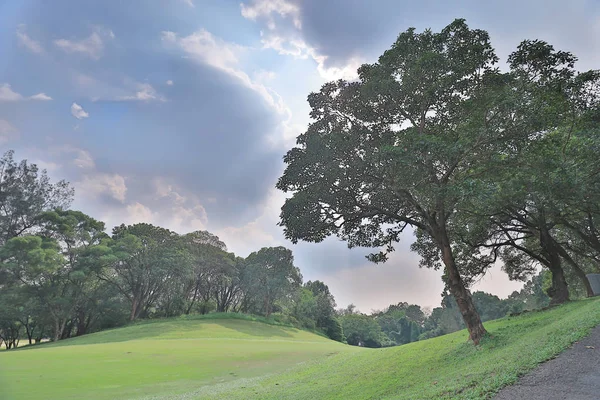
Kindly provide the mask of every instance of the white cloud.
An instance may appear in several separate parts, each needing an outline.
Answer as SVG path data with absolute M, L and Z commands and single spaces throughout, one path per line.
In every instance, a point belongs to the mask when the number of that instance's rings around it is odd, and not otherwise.
M 89 113 L 84 110 L 80 105 L 74 102 L 71 106 L 71 113 L 75 118 L 80 119 L 87 118 L 89 117 Z
M 74 160 L 73 163 L 78 167 L 84 169 L 90 169 L 95 167 L 95 163 L 89 152 L 86 151 L 81 149 L 77 149 L 77 156 Z
M 166 101 L 165 97 L 157 92 L 150 83 L 140 83 L 124 75 L 119 85 L 108 82 L 99 80 L 89 75 L 75 72 L 73 76 L 74 83 L 78 89 L 78 95 L 89 98 L 92 102 L 103 101 L 143 101 L 147 102 L 154 101 Z
M 125 183 L 125 178 L 118 174 L 95 173 L 88 175 L 84 175 L 82 180 L 76 183 L 75 184 L 76 191 L 83 194 L 85 197 L 94 198 L 101 194 L 108 194 L 113 198 L 121 202 L 124 202 L 126 198 L 127 187 Z
M 34 100 L 44 101 L 48 101 L 53 100 L 52 98 L 44 93 L 39 93 L 35 95 L 29 97 L 29 99 Z
M 195 8 L 195 4 L 194 4 L 193 0 L 181 0 L 190 7 L 193 8 Z
M 291 56 L 297 59 L 304 59 L 311 58 L 316 62 L 319 75 L 324 79 L 328 81 L 340 79 L 352 80 L 357 78 L 357 70 L 364 61 L 356 58 L 352 59 L 343 67 L 326 67 L 327 56 L 319 54 L 315 49 L 311 47 L 301 39 L 292 37 L 286 37 L 272 33 L 265 34 L 261 31 L 263 47 L 267 49 L 272 49 L 276 51 L 281 55 Z
M 155 214 L 146 206 L 138 202 L 136 202 L 127 206 L 126 209 L 128 218 L 125 223 L 127 224 L 144 223 L 152 223 L 155 218 Z
M 126 205 L 120 209 L 111 208 L 111 210 L 101 217 L 103 221 L 107 222 L 107 226 L 115 226 L 122 223 L 128 224 L 143 223 L 148 223 L 166 228 L 175 232 L 182 234 L 198 230 L 205 230 L 207 221 L 205 209 L 200 205 L 190 207 L 185 207 L 181 205 L 176 205 L 158 210 L 154 210 L 147 205 L 139 201 L 135 201 Z
M 55 45 L 66 53 L 80 53 L 89 57 L 95 60 L 97 60 L 101 58 L 104 51 L 105 44 L 103 38 L 114 39 L 115 36 L 112 30 L 105 28 L 101 26 L 97 26 L 88 38 L 77 40 L 59 39 L 54 41 Z
M 50 148 L 48 152 L 64 160 L 64 154 L 69 154 L 74 155 L 75 158 L 73 159 L 72 163 L 79 168 L 84 169 L 91 169 L 95 168 L 95 163 L 93 158 L 89 152 L 83 149 L 70 145 L 63 145 Z
M 208 31 L 202 29 L 186 37 L 179 37 L 176 33 L 169 31 L 162 32 L 162 38 L 164 42 L 177 45 L 187 54 L 202 63 L 211 66 L 224 72 L 241 81 L 244 85 L 260 94 L 262 98 L 280 114 L 287 115 L 292 113 L 284 103 L 282 99 L 275 91 L 256 81 L 251 79 L 247 73 L 240 66 L 240 56 L 249 49 L 242 46 L 228 42 L 214 36 Z
M 207 214 L 205 209 L 197 197 L 189 194 L 182 195 L 181 188 L 178 188 L 163 178 L 157 178 L 153 181 L 156 195 L 160 198 L 169 198 L 172 202 L 170 210 L 166 214 L 168 218 L 161 218 L 160 222 L 171 229 L 180 233 L 204 229 L 208 220 Z
M 146 102 L 151 101 L 165 101 L 164 97 L 156 92 L 156 91 L 149 83 L 138 84 L 137 91 L 133 94 L 119 97 L 117 100 L 126 101 L 142 101 Z
M 29 37 L 25 31 L 25 25 L 21 24 L 17 29 L 16 34 L 20 44 L 25 47 L 30 51 L 37 54 L 40 54 L 44 53 L 44 50 L 40 43 Z
M 274 80 L 277 76 L 275 72 L 272 71 L 262 70 L 263 69 L 256 71 L 253 76 L 254 76 L 254 80 L 258 82 L 262 82 L 262 83 Z
M 162 40 L 178 44 L 185 52 L 198 58 L 204 63 L 223 70 L 227 70 L 232 68 L 238 64 L 238 55 L 246 49 L 242 46 L 226 42 L 215 37 L 208 31 L 202 29 L 186 37 L 179 37 L 176 33 L 169 31 L 162 32 Z
M 27 100 L 46 101 L 52 100 L 52 98 L 44 93 L 39 93 L 34 95 L 27 98 L 21 94 L 13 91 L 11 85 L 7 83 L 2 83 L 4 84 L 0 84 L 0 102 L 14 102 Z
M 16 139 L 19 137 L 19 133 L 17 129 L 11 124 L 7 121 L 3 119 L 0 119 L 0 146 L 8 142 Z
M 0 85 L 0 101 L 12 102 L 15 101 L 20 101 L 24 99 L 24 97 L 20 94 L 13 91 L 10 84 L 6 83 Z
M 241 4 L 241 12 L 244 17 L 251 20 L 255 20 L 259 17 L 264 17 L 269 18 L 268 25 L 271 29 L 275 29 L 275 23 L 271 14 L 278 14 L 282 17 L 290 16 L 293 20 L 294 25 L 297 29 L 301 29 L 300 9 L 297 5 L 289 1 L 283 0 L 255 0 L 251 5 Z
M 171 80 L 167 80 L 166 83 L 168 86 L 172 86 L 173 85 L 173 81 Z

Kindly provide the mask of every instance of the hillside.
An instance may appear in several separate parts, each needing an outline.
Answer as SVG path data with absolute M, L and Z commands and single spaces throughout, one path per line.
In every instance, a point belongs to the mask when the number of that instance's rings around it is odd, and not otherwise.
M 568 304 L 548 311 L 530 313 L 486 323 L 491 336 L 478 349 L 466 342 L 466 332 L 462 332 L 388 349 L 363 349 L 344 345 L 305 331 L 239 319 L 176 319 L 140 324 L 28 349 L 0 353 L 1 399 L 135 399 L 270 398 L 274 399 L 357 398 L 423 399 L 440 398 L 486 398 L 499 388 L 515 381 L 518 376 L 557 354 L 600 322 L 600 298 Z

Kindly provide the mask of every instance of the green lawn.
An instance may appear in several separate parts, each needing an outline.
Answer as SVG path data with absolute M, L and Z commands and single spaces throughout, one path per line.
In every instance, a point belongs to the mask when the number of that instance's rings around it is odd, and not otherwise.
M 87 399 L 91 400 L 110 399 L 292 399 L 473 399 L 487 398 L 501 387 L 515 381 L 520 375 L 557 354 L 600 322 L 600 298 L 568 304 L 548 311 L 531 313 L 484 324 L 493 336 L 477 347 L 467 343 L 465 331 L 399 347 L 383 349 L 363 349 L 344 345 L 305 331 L 239 319 L 176 319 L 142 324 L 20 350 L 0 352 L 0 399 Z

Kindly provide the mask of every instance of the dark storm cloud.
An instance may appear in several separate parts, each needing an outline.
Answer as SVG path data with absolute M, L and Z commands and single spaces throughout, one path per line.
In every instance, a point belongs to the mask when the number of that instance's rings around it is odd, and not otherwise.
M 578 0 L 568 4 L 559 0 L 546 0 L 490 2 L 472 0 L 452 1 L 439 1 L 355 0 L 289 0 L 289 3 L 296 5 L 301 28 L 294 27 L 294 21 L 289 15 L 282 17 L 273 12 L 271 19 L 275 21 L 277 26 L 275 30 L 264 29 L 266 37 L 273 34 L 283 37 L 291 38 L 298 35 L 319 54 L 327 57 L 324 67 L 341 67 L 354 58 L 358 58 L 372 62 L 395 41 L 398 34 L 411 26 L 421 30 L 428 28 L 438 30 L 456 18 L 465 18 L 472 27 L 488 30 L 492 35 L 493 44 L 500 49 L 501 56 L 505 57 L 521 40 L 539 37 L 575 52 L 583 53 L 597 48 L 598 22 L 597 16 L 600 9 L 600 2 L 589 0 Z M 267 26 L 268 18 L 257 18 Z M 257 4 L 259 0 L 247 4 Z
M 125 180 L 127 201 L 142 201 L 152 209 L 162 204 L 154 201 L 153 179 L 159 177 L 199 199 L 216 227 L 243 223 L 253 217 L 281 170 L 282 150 L 273 150 L 266 137 L 277 132 L 282 117 L 258 92 L 223 70 L 186 58 L 182 51 L 166 47 L 161 39 L 161 31 L 170 29 L 190 32 L 213 23 L 210 19 L 193 22 L 176 14 L 177 7 L 170 7 L 167 12 L 157 5 L 150 6 L 144 1 L 121 2 L 118 7 L 108 7 L 97 2 L 30 2 L 16 8 L 12 40 L 17 29 L 26 29 L 44 50 L 43 54 L 33 55 L 25 49 L 11 52 L 11 63 L 1 64 L 3 76 L 21 91 L 27 93 L 43 82 L 43 88 L 56 100 L 33 118 L 19 105 L 21 111 L 11 112 L 13 124 L 22 132 L 22 141 L 12 147 L 40 148 L 60 148 L 66 145 L 88 151 L 93 159 L 97 173 L 122 176 Z M 76 183 L 88 172 L 74 168 L 65 152 L 46 155 L 46 159 L 66 165 L 60 172 L 68 179 Z M 75 100 L 90 116 L 82 121 L 74 120 L 68 109 Z M 109 193 L 97 196 L 98 207 L 111 208 L 116 200 Z M 31 57 L 40 57 L 35 64 Z M 25 65 L 27 75 L 21 74 Z M 41 60 L 45 68 L 38 68 Z

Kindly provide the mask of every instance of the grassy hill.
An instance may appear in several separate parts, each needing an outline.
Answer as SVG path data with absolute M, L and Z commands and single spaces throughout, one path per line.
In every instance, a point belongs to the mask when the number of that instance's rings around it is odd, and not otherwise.
M 512 382 L 539 363 L 554 356 L 587 333 L 594 326 L 600 323 L 600 298 L 568 304 L 548 311 L 531 313 L 485 323 L 492 336 L 476 347 L 466 343 L 466 331 L 388 349 L 364 349 L 344 345 L 306 331 L 241 319 L 176 319 L 144 323 L 50 344 L 20 350 L 0 352 L 0 398 L 13 400 L 26 399 L 157 399 L 321 399 L 414 399 L 455 398 L 470 399 L 487 398 L 501 387 Z

